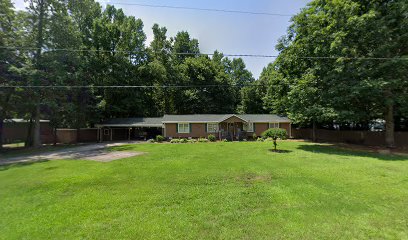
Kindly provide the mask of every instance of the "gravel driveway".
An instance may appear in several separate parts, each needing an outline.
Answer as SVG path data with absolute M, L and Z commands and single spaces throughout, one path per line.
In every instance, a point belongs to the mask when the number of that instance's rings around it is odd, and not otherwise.
M 100 143 L 81 146 L 68 148 L 59 150 L 22 156 L 16 157 L 11 157 L 0 160 L 0 164 L 20 163 L 44 160 L 79 160 L 77 159 L 86 160 L 96 161 L 103 162 L 108 162 L 120 159 L 127 158 L 144 154 L 145 153 L 139 152 L 117 151 L 107 151 L 108 147 L 118 146 L 137 143 L 138 142 L 124 143 Z

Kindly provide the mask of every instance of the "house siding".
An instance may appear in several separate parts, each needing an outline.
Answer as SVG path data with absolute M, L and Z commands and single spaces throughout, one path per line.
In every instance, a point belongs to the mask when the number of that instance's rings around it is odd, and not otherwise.
M 177 130 L 177 123 L 166 123 L 165 126 L 166 137 L 169 138 L 186 138 L 190 137 L 194 138 L 207 137 L 211 134 L 217 136 L 215 137 L 219 137 L 217 133 L 207 133 L 206 130 L 206 124 L 204 123 L 194 123 L 190 124 L 191 128 L 189 133 L 178 133 Z
M 177 123 L 166 123 L 165 126 L 165 136 L 168 138 L 190 138 L 188 137 L 194 138 L 207 137 L 211 134 L 216 136 L 218 139 L 219 135 L 218 133 L 207 133 L 206 130 L 206 123 L 194 123 L 190 124 L 191 128 L 191 132 L 189 133 L 177 133 Z M 249 132 L 247 134 L 248 137 L 252 137 L 253 134 L 256 133 L 257 136 L 261 136 L 263 132 L 267 130 L 269 127 L 269 123 L 254 123 L 255 132 Z M 288 134 L 289 137 L 290 133 L 290 123 L 280 123 L 280 128 L 282 128 L 286 130 Z M 220 124 L 220 129 L 222 129 L 226 130 L 226 123 L 224 122 Z M 235 119 L 231 121 L 235 121 L 239 119 Z

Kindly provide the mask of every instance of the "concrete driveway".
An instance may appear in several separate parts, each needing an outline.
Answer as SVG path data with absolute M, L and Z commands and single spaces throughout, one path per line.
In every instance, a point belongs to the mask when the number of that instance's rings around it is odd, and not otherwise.
M 107 148 L 115 146 L 121 146 L 123 145 L 141 143 L 139 142 L 121 142 L 119 143 L 102 143 L 92 144 L 51 151 L 43 153 L 39 153 L 22 156 L 5 158 L 0 160 L 0 165 L 3 164 L 20 163 L 37 161 L 44 160 L 80 160 L 87 160 L 103 162 L 108 162 L 120 159 L 132 157 L 137 156 L 145 154 L 141 152 L 119 151 L 107 151 Z

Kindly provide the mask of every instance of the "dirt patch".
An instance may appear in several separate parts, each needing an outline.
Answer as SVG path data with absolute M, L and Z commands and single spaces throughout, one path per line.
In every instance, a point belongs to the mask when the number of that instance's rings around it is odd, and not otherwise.
M 33 154 L 24 156 L 7 158 L 0 161 L 0 165 L 16 163 L 33 162 L 44 160 L 86 160 L 102 162 L 110 162 L 116 160 L 138 156 L 146 154 L 142 152 L 124 151 L 108 151 L 107 148 L 114 146 L 121 146 L 127 143 L 120 143 L 118 144 L 95 144 L 83 146 L 76 147 L 60 150 L 42 153 Z
M 249 173 L 251 174 L 247 174 L 236 177 L 237 182 L 238 181 L 246 183 L 244 184 L 259 183 L 264 182 L 268 182 L 272 180 L 272 176 L 268 175 L 260 175 Z

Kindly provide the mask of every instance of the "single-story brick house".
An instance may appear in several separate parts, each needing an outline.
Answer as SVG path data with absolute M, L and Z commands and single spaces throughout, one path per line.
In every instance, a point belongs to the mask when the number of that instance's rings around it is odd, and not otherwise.
M 211 134 L 216 136 L 219 139 L 225 139 L 234 140 L 245 139 L 255 134 L 259 136 L 266 130 L 270 128 L 282 128 L 287 130 L 290 138 L 292 133 L 291 124 L 291 120 L 286 117 L 270 114 L 198 114 L 194 115 L 166 115 L 160 118 L 139 118 L 111 119 L 97 125 L 98 131 L 98 141 L 148 139 L 160 134 L 169 139 L 176 138 L 194 138 L 207 137 Z

